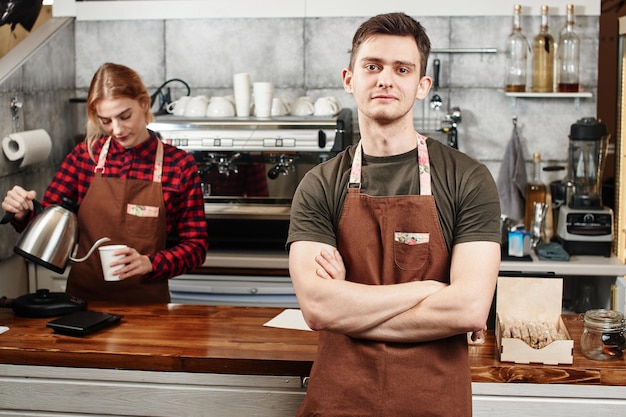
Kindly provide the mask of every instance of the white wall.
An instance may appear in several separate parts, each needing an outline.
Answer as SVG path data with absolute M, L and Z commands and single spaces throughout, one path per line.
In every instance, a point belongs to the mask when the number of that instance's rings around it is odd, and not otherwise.
M 217 0 L 209 1 L 197 0 L 107 1 L 92 1 L 56 0 L 53 8 L 55 16 L 75 16 L 79 20 L 109 20 L 218 18 L 316 17 L 368 16 L 391 11 L 402 11 L 410 15 L 423 16 L 507 16 L 512 13 L 513 7 L 520 0 L 486 0 L 478 1 L 456 0 L 422 1 L 398 0 L 345 0 L 339 2 L 335 0 L 274 0 L 270 1 L 258 0 Z M 574 3 L 577 15 L 600 15 L 600 0 L 580 0 Z M 522 3 L 524 13 L 539 15 L 541 6 L 546 0 L 527 0 Z M 553 0 L 548 3 L 554 14 L 560 10 L 564 14 L 565 7 L 572 0 Z

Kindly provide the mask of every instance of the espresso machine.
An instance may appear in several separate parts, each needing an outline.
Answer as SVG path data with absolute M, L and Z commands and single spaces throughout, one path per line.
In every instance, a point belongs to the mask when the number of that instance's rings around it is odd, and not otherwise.
M 585 255 L 610 256 L 613 237 L 613 211 L 602 204 L 602 176 L 608 145 L 609 136 L 606 125 L 597 119 L 589 117 L 581 119 L 571 126 L 569 139 L 568 162 L 568 179 L 573 185 L 573 192 L 568 197 L 568 201 L 560 207 L 558 216 L 556 236 L 564 248 L 570 255 Z
M 314 166 L 329 159 L 352 143 L 352 109 L 345 108 L 333 116 L 281 116 L 269 118 L 239 117 L 214 118 L 204 117 L 194 118 L 170 115 L 159 115 L 148 127 L 157 132 L 163 141 L 187 151 L 193 155 L 197 163 L 202 183 L 210 246 L 213 250 L 220 249 L 246 250 L 255 251 L 272 248 L 283 254 L 288 229 L 292 197 L 301 178 Z

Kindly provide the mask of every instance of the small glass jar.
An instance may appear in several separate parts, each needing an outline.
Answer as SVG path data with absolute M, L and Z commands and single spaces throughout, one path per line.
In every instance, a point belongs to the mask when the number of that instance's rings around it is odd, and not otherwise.
M 602 309 L 588 310 L 584 315 L 584 329 L 581 338 L 581 351 L 588 359 L 605 361 L 612 360 L 622 359 L 626 348 L 626 335 L 625 337 L 626 326 L 623 313 L 617 311 Z

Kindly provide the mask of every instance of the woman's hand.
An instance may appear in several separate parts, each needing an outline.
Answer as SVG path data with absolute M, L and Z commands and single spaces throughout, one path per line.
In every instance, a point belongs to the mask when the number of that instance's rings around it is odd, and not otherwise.
M 320 253 L 315 259 L 319 267 L 316 271 L 317 276 L 326 279 L 332 279 L 345 280 L 346 276 L 345 266 L 342 258 L 338 250 L 334 249 L 332 253 L 326 250 L 322 250 Z
M 12 189 L 8 191 L 1 205 L 3 210 L 15 214 L 14 218 L 19 221 L 23 219 L 28 215 L 30 211 L 34 210 L 33 200 L 36 198 L 36 192 L 33 190 L 27 191 L 23 188 L 17 185 L 15 185 Z
M 114 255 L 124 255 L 124 256 L 111 262 L 111 266 L 115 268 L 117 266 L 123 265 L 123 267 L 114 271 L 114 275 L 119 275 L 120 280 L 121 280 L 135 276 L 141 276 L 149 273 L 153 270 L 151 262 L 147 255 L 141 255 L 135 248 L 126 247 L 115 251 Z

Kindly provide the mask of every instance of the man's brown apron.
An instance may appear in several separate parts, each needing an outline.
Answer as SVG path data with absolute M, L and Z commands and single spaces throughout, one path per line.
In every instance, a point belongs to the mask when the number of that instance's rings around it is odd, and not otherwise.
M 376 416 L 380 417 L 423 416 L 471 417 L 471 379 L 465 334 L 425 343 L 386 343 L 353 338 L 340 334 L 323 331 L 319 333 L 318 354 L 312 370 L 305 400 L 297 415 L 304 416 Z M 420 177 L 420 195 L 385 196 L 379 197 L 360 194 L 361 164 L 361 144 L 358 145 L 352 167 L 349 189 L 338 226 L 338 248 L 345 262 L 348 280 L 371 285 L 382 285 L 429 279 L 449 283 L 450 258 L 442 232 L 430 186 L 430 167 L 425 137 L 418 135 L 418 154 Z
M 125 244 L 143 254 L 152 254 L 165 248 L 167 231 L 166 224 L 166 215 L 161 182 L 163 153 L 163 145 L 159 140 L 152 181 L 146 181 L 133 179 L 104 177 L 105 163 L 111 139 L 109 138 L 101 151 L 93 180 L 78 211 L 79 239 L 77 255 L 84 256 L 95 241 L 106 236 L 112 240 L 106 244 Z M 169 289 L 167 280 L 150 280 L 140 276 L 117 281 L 104 281 L 99 254 L 97 249 L 86 261 L 72 264 L 66 291 L 71 295 L 91 301 L 109 301 L 129 304 L 148 303 L 166 303 L 170 301 Z

